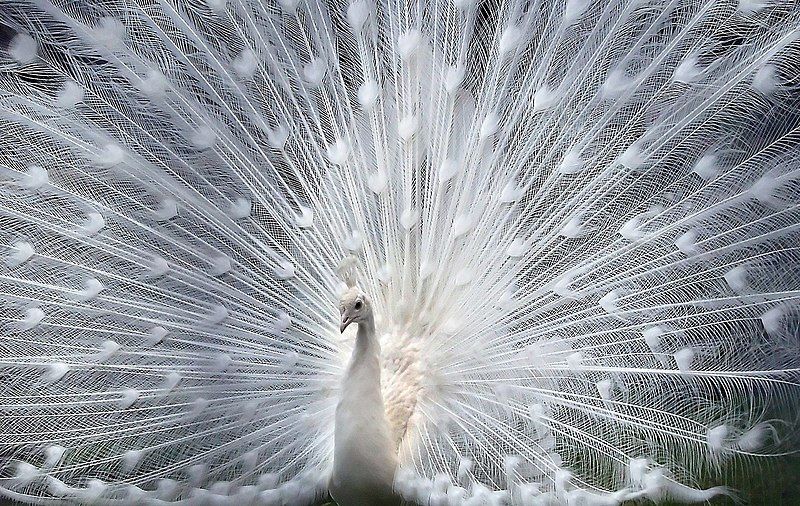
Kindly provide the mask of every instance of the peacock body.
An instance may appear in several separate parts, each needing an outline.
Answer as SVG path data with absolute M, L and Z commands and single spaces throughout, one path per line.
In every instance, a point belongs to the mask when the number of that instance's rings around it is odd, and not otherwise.
M 426 2 L 199 0 L 2 0 L 0 15 L 6 35 L 0 58 L 0 496 L 31 503 L 302 505 L 332 497 L 343 504 L 422 504 L 617 505 L 627 500 L 701 502 L 733 490 L 699 487 L 700 476 L 736 463 L 795 451 L 800 399 L 800 60 L 800 7 L 796 1 L 752 0 L 431 0 Z

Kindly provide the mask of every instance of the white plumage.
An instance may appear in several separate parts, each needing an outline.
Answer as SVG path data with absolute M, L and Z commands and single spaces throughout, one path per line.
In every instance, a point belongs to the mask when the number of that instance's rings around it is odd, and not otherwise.
M 423 2 L 199 0 L 5 0 L 0 15 L 6 36 L 0 56 L 0 495 L 29 503 L 312 504 L 331 495 L 342 503 L 618 505 L 627 500 L 701 502 L 732 489 L 699 487 L 701 474 L 720 484 L 721 470 L 732 464 L 795 450 L 800 400 L 800 94 L 800 9 L 795 1 L 432 0 Z M 344 280 L 336 269 L 350 256 Z M 350 321 L 359 331 L 339 333 Z

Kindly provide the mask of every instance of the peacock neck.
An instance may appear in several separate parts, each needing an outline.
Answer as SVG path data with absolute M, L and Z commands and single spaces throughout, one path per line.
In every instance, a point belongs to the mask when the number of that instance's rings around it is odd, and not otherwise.
M 371 359 L 378 361 L 380 354 L 380 345 L 377 341 L 374 317 L 369 314 L 366 318 L 358 323 L 358 327 L 355 346 L 351 358 L 350 367 L 358 366 Z M 380 370 L 378 367 L 378 376 L 380 379 Z
M 344 379 L 344 391 L 346 395 L 357 396 L 364 400 L 368 400 L 371 408 L 383 410 L 383 402 L 381 390 L 380 345 L 377 339 L 374 318 L 369 314 L 365 319 L 359 321 L 355 344 Z
M 396 464 L 396 454 L 390 436 L 381 390 L 380 346 L 376 336 L 374 320 L 371 316 L 358 322 L 358 329 L 354 349 L 342 383 L 341 396 L 336 410 L 334 456 L 334 468 L 330 486 L 331 495 L 340 505 L 383 504 L 396 504 L 392 491 L 392 485 Z

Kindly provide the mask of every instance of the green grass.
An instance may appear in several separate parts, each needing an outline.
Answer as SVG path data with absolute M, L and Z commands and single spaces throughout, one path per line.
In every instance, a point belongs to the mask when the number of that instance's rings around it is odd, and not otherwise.
M 754 506 L 800 506 L 800 455 L 780 458 L 761 460 L 758 468 L 740 466 L 732 468 L 725 476 L 724 482 L 714 481 L 708 479 L 701 485 L 705 488 L 720 485 L 727 485 L 736 490 L 739 502 L 727 497 L 719 497 L 705 504 L 712 506 L 730 506 L 744 504 Z M 635 504 L 654 504 L 648 501 L 626 503 L 622 506 L 631 506 Z M 684 503 L 664 502 L 660 506 L 677 506 Z M 335 502 L 329 502 L 322 506 L 336 506 Z
M 707 487 L 723 484 L 735 489 L 738 495 L 739 502 L 727 497 L 719 497 L 707 503 L 713 506 L 731 506 L 737 504 L 744 504 L 756 506 L 800 506 L 800 455 L 779 458 L 759 460 L 759 468 L 734 465 L 723 477 L 723 481 L 706 479 L 702 486 Z M 663 506 L 675 506 L 679 503 L 667 502 Z

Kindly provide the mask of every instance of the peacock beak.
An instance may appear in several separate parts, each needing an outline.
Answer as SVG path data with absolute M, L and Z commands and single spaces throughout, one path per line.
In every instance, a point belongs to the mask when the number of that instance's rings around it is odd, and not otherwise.
M 340 326 L 340 332 L 343 333 L 353 320 L 352 317 L 343 314 L 342 319 Z

